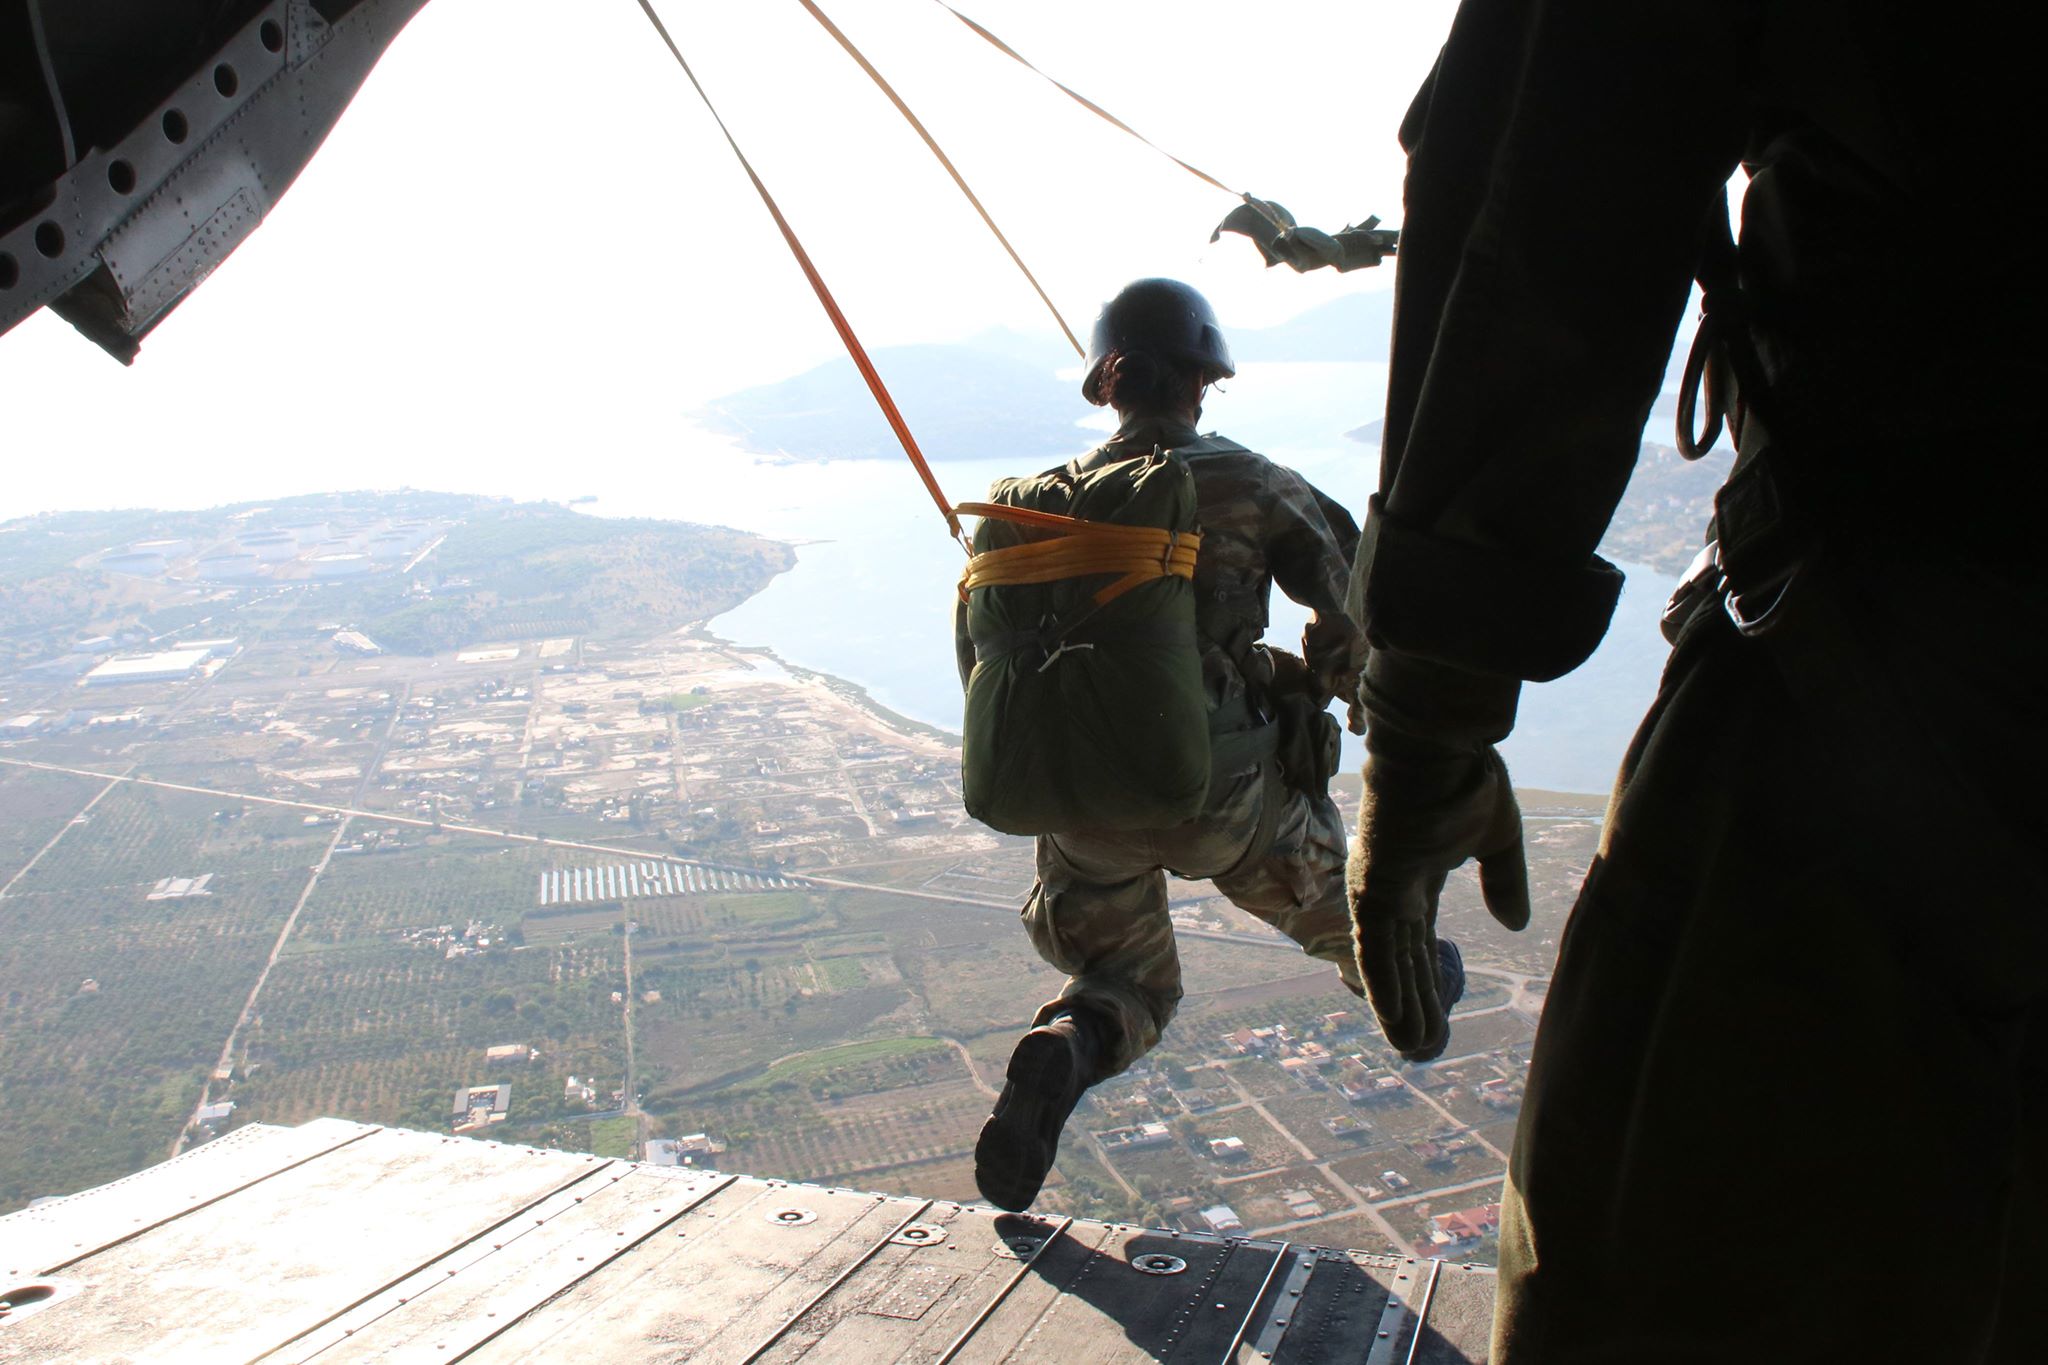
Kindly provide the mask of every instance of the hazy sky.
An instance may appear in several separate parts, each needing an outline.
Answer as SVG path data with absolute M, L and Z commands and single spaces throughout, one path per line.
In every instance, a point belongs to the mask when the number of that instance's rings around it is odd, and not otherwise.
M 150 337 L 127 370 L 46 312 L 0 338 L 0 394 L 10 447 L 0 517 L 63 507 L 185 506 L 335 488 L 414 486 L 498 492 L 583 491 L 600 463 L 675 475 L 682 413 L 716 394 L 794 374 L 838 353 L 838 343 L 720 137 L 633 0 L 433 0 L 393 46 L 319 155 L 257 233 Z M 1188 0 L 960 0 L 960 8 L 1187 160 L 1326 229 L 1375 213 L 1399 223 L 1398 120 L 1449 26 L 1447 0 L 1257 6 Z M 1109 292 L 1138 274 L 1176 274 L 1208 292 L 1229 324 L 1266 325 L 1348 290 L 1390 288 L 1392 267 L 1343 277 L 1264 270 L 1248 243 L 1206 241 L 1232 201 L 1096 119 L 993 50 L 929 0 L 820 0 L 932 128 L 1079 331 Z M 795 0 L 667 4 L 664 17 L 870 346 L 960 338 L 994 325 L 1049 331 L 1040 303 L 911 132 Z

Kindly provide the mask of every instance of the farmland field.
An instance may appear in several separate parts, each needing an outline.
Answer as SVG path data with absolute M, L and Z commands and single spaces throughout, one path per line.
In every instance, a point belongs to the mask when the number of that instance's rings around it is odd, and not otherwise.
M 0 883 L 13 876 L 43 844 L 65 826 L 105 784 L 88 778 L 11 768 L 0 771 L 0 870 Z
M 273 810 L 124 786 L 100 802 L 85 825 L 75 827 L 0 904 L 7 932 L 0 936 L 0 1026 L 8 1041 L 0 1056 L 0 1153 L 0 1206 L 109 1179 L 167 1155 L 320 849 L 318 833 Z M 148 899 L 159 878 L 211 875 L 203 893 L 175 899 Z
M 5 1203 L 111 1178 L 169 1153 L 292 906 L 305 902 L 216 1086 L 236 1107 L 200 1135 L 251 1121 L 293 1124 L 322 1114 L 445 1131 L 460 1087 L 509 1084 L 508 1114 L 489 1136 L 627 1156 L 650 1134 L 714 1133 L 723 1169 L 947 1198 L 973 1198 L 970 1152 L 1015 1035 L 1062 977 L 1035 957 L 1012 912 L 935 904 L 879 890 L 804 889 L 541 906 L 540 873 L 574 860 L 533 844 L 327 816 L 129 784 L 110 793 L 0 906 L 16 930 L 0 951 L 9 991 L 1 1094 L 38 1096 L 3 1119 L 7 1146 Z M 1473 1149 L 1427 1163 L 1406 1146 L 1476 1120 L 1505 1142 L 1511 1117 L 1476 1103 L 1477 1084 L 1513 1069 L 1494 1058 L 1526 1037 L 1526 1023 L 1503 1011 L 1460 1019 L 1457 1041 L 1479 1053 L 1438 1086 L 1456 1121 L 1417 1099 L 1358 1110 L 1341 1102 L 1317 1072 L 1292 1073 L 1228 1040 L 1277 1027 L 1379 1068 L 1390 1064 L 1330 968 L 1282 948 L 1191 938 L 1182 947 L 1191 989 L 1161 1047 L 1128 1081 L 1085 1097 L 1039 1206 L 1047 1211 L 1162 1222 L 1223 1199 L 1262 1225 L 1297 1222 L 1280 1194 L 1305 1189 L 1326 1208 L 1318 1240 L 1345 1226 L 1349 1197 L 1302 1163 L 1301 1142 L 1361 1189 L 1392 1168 L 1421 1187 L 1486 1176 L 1492 1159 Z M 90 779 L 41 780 L 0 774 L 0 803 L 58 829 L 96 789 Z M 1112 1159 L 1082 1134 L 1158 1113 L 1159 1096 L 1172 1096 L 1173 1141 Z M 205 896 L 147 901 L 158 878 L 214 874 Z M 626 1114 L 628 1003 L 644 1120 Z M 1330 1138 L 1320 1121 L 1332 1114 L 1355 1114 L 1373 1125 L 1364 1138 Z M 1245 1159 L 1216 1158 L 1208 1141 L 1240 1137 Z M 1497 982 L 1475 982 L 1478 1000 L 1506 1000 Z

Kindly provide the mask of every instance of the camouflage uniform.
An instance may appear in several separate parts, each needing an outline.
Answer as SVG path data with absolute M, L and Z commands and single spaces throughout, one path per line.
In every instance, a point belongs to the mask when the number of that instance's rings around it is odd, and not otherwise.
M 1219 759 L 1203 814 L 1169 829 L 1042 835 L 1036 844 L 1037 880 L 1021 915 L 1040 957 L 1071 975 L 1058 997 L 1041 1007 L 1033 1023 L 1045 1023 L 1079 1004 L 1102 1028 L 1101 1077 L 1118 1073 L 1155 1046 L 1183 994 L 1174 937 L 1168 917 L 1165 872 L 1211 880 L 1223 895 L 1337 967 L 1347 987 L 1360 992 L 1345 890 L 1346 836 L 1341 817 L 1326 791 L 1310 795 L 1282 783 L 1271 749 L 1274 727 L 1262 717 L 1270 664 L 1256 644 L 1267 623 L 1268 596 L 1273 583 L 1318 613 L 1308 662 L 1341 669 L 1355 651 L 1358 634 L 1342 607 L 1358 532 L 1349 514 L 1293 472 L 1235 444 L 1172 422 L 1133 419 L 1107 444 L 1076 462 L 1079 469 L 1164 447 L 1180 453 L 1194 477 L 1203 542 L 1194 577 L 1204 674 Z

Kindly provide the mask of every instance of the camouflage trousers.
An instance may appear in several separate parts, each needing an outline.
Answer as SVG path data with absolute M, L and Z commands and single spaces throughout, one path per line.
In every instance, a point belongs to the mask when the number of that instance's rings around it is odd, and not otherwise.
M 1362 994 L 1344 880 L 1347 844 L 1341 815 L 1326 793 L 1312 797 L 1281 783 L 1269 758 L 1260 767 L 1219 783 L 1201 817 L 1170 829 L 1041 835 L 1036 844 L 1037 881 L 1021 913 L 1035 950 L 1046 962 L 1070 974 L 1061 993 L 1038 1010 L 1036 1025 L 1077 1007 L 1107 1032 L 1099 1080 L 1121 1072 L 1156 1045 L 1183 995 L 1181 970 L 1167 904 L 1166 871 L 1188 879 L 1206 878 L 1233 903 L 1294 939 L 1308 955 L 1331 962 L 1352 992 Z M 1267 802 L 1274 802 L 1268 837 L 1259 845 Z

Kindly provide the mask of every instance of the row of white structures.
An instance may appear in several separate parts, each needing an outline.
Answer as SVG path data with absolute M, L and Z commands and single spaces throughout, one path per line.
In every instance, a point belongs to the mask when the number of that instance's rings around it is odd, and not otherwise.
M 801 882 L 774 874 L 730 870 L 693 863 L 644 861 L 550 870 L 541 873 L 538 897 L 541 906 L 665 896 L 788 889 L 803 886 Z

